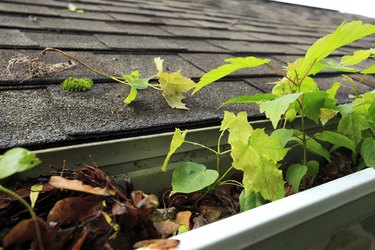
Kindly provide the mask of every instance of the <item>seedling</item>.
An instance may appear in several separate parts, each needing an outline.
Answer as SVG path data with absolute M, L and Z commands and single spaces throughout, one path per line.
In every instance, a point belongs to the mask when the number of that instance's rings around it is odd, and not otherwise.
M 243 210 L 251 208 L 261 203 L 263 199 L 271 201 L 284 197 L 284 180 L 279 162 L 284 158 L 288 150 L 285 146 L 302 146 L 303 152 L 303 160 L 288 167 L 285 174 L 287 182 L 298 192 L 301 181 L 304 177 L 312 182 L 319 170 L 319 163 L 308 159 L 307 150 L 331 162 L 330 152 L 340 147 L 350 148 L 354 156 L 360 152 L 363 158 L 364 165 L 373 167 L 375 160 L 374 120 L 375 114 L 375 92 L 367 93 L 347 105 L 337 105 L 336 93 L 341 84 L 336 82 L 327 90 L 320 90 L 317 84 L 312 77 L 325 68 L 333 69 L 341 72 L 361 74 L 370 74 L 375 73 L 375 65 L 361 71 L 352 67 L 362 61 L 374 56 L 374 49 L 356 51 L 353 55 L 343 56 L 341 62 L 326 59 L 334 50 L 367 36 L 375 33 L 375 25 L 369 24 L 364 24 L 360 21 L 354 21 L 349 23 L 343 23 L 332 33 L 316 41 L 307 51 L 305 57 L 297 59 L 294 63 L 289 63 L 285 74 L 275 68 L 269 64 L 270 60 L 253 57 L 242 57 L 226 59 L 227 64 L 214 69 L 202 76 L 193 93 L 194 94 L 206 86 L 240 69 L 258 67 L 264 65 L 282 75 L 282 79 L 274 83 L 272 93 L 257 94 L 252 96 L 241 96 L 226 101 L 222 106 L 232 103 L 255 103 L 259 106 L 260 112 L 265 114 L 270 120 L 274 129 L 271 135 L 267 135 L 263 130 L 253 130 L 247 121 L 245 113 L 239 113 L 237 117 L 231 113 L 225 112 L 220 131 L 229 131 L 229 137 L 228 142 L 231 146 L 232 165 L 228 170 L 235 168 L 242 171 L 244 175 L 242 183 L 237 184 L 245 188 L 239 199 Z M 200 166 L 189 163 L 176 168 L 173 174 L 172 186 L 174 191 L 188 193 L 193 191 L 175 188 L 174 182 L 187 182 L 194 177 L 187 173 L 200 172 L 200 178 L 210 179 L 210 184 L 202 181 L 204 187 L 196 187 L 196 189 L 222 184 L 223 177 L 214 178 L 211 171 Z M 306 121 L 310 120 L 323 126 L 339 113 L 343 116 L 338 125 L 338 132 L 324 130 L 313 135 L 306 133 Z M 171 143 L 171 148 L 162 169 L 165 170 L 170 156 L 183 142 L 189 143 L 184 138 L 186 131 L 181 134 L 177 129 Z M 287 128 L 287 123 L 295 120 L 299 116 L 301 124 L 301 130 Z M 323 147 L 319 141 L 327 142 L 333 145 L 330 151 Z M 221 155 L 219 145 L 217 150 L 208 149 L 219 156 Z M 178 175 L 180 179 L 175 179 L 175 172 L 187 172 L 183 175 Z M 195 172 L 181 169 L 187 167 L 191 168 L 195 166 Z M 221 135 L 218 144 L 220 145 Z
M 183 93 L 187 92 L 196 86 L 195 82 L 181 74 L 181 70 L 170 73 L 164 71 L 163 63 L 163 59 L 155 57 L 154 62 L 158 71 L 155 75 L 147 77 L 141 77 L 139 72 L 135 71 L 128 75 L 116 76 L 110 75 L 93 68 L 81 60 L 74 56 L 61 50 L 53 48 L 46 48 L 34 58 L 30 58 L 26 55 L 20 54 L 9 60 L 7 70 L 7 75 L 12 76 L 13 67 L 17 64 L 27 64 L 30 76 L 26 80 L 33 77 L 43 77 L 47 75 L 67 70 L 75 66 L 75 62 L 80 64 L 92 72 L 110 79 L 116 82 L 130 86 L 130 91 L 127 97 L 123 100 L 125 104 L 130 104 L 136 97 L 139 90 L 143 90 L 150 87 L 161 92 L 170 107 L 178 109 L 188 109 L 182 101 L 184 98 Z M 46 52 L 56 52 L 72 60 L 69 63 L 49 65 L 43 62 L 43 58 L 46 54 Z M 150 83 L 152 79 L 158 80 L 158 83 Z M 72 84 L 76 86 L 76 83 Z

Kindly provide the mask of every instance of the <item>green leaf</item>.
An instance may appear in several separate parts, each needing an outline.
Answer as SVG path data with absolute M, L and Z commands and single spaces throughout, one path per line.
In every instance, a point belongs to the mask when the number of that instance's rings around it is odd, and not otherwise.
M 286 175 L 286 179 L 289 184 L 292 185 L 294 191 L 296 194 L 299 190 L 299 186 L 302 179 L 305 175 L 307 173 L 308 167 L 304 165 L 300 164 L 296 163 L 298 164 L 293 164 L 288 167 Z
M 313 68 L 310 73 L 310 74 L 314 75 L 318 73 L 322 70 L 327 68 L 341 72 L 350 73 L 355 73 L 359 71 L 358 69 L 353 69 L 355 68 L 348 67 L 345 65 L 341 64 L 333 59 L 325 60 L 324 59 L 315 63 Z
M 16 173 L 23 172 L 35 167 L 41 163 L 40 159 L 36 157 L 34 153 L 23 148 L 14 148 L 5 152 L 0 158 L 0 180 L 10 176 Z
M 342 118 L 339 122 L 337 130 L 339 132 L 353 140 L 355 145 L 358 145 L 359 143 L 362 139 L 362 131 L 369 128 L 369 124 L 365 117 L 355 112 L 353 112 L 343 117 Z
M 190 229 L 183 225 L 180 225 L 179 229 L 178 230 L 177 235 L 180 235 L 189 231 L 189 230 Z
M 312 120 L 316 123 L 318 124 L 320 119 L 321 108 L 323 108 L 325 103 L 326 96 L 327 94 L 323 91 L 315 91 L 317 92 L 313 92 L 305 93 L 303 99 L 302 106 L 303 110 L 303 114 L 308 118 Z M 300 109 L 298 105 L 297 112 L 299 112 L 302 116 L 302 114 Z
M 361 74 L 375 74 L 375 64 L 374 64 L 369 67 L 361 71 Z
M 224 113 L 224 118 L 221 124 L 220 130 L 222 131 L 229 130 L 230 132 L 229 136 L 228 137 L 228 141 L 232 146 L 232 148 L 237 146 L 237 144 L 244 145 L 248 143 L 249 136 L 250 137 L 254 130 L 250 124 L 247 119 L 247 113 L 245 112 L 241 112 L 236 116 L 234 113 L 226 111 Z
M 192 162 L 185 162 L 177 167 L 173 172 L 172 181 L 172 186 L 173 192 L 178 193 L 191 193 L 200 190 L 209 186 L 214 183 L 217 179 L 219 175 L 216 170 L 207 169 L 204 165 Z
M 342 23 L 334 32 L 319 39 L 308 49 L 304 58 L 300 59 L 290 66 L 287 73 L 288 76 L 294 79 L 298 76 L 300 78 L 308 74 L 311 67 L 314 63 L 319 61 L 329 56 L 332 52 L 341 47 L 351 43 L 366 36 L 370 35 L 375 33 L 375 25 L 369 24 L 362 24 L 362 21 L 354 21 L 347 23 Z
M 337 111 L 333 109 L 327 108 L 321 108 L 320 113 L 320 114 L 319 118 L 323 126 L 324 125 L 326 124 L 326 123 L 337 115 Z
M 220 108 L 223 106 L 234 103 L 255 103 L 262 102 L 275 99 L 278 96 L 268 93 L 262 93 L 251 96 L 242 96 L 233 98 L 221 104 Z
M 306 144 L 307 148 L 307 150 L 317 155 L 321 156 L 327 160 L 329 162 L 331 162 L 330 155 L 330 153 L 319 143 L 315 140 L 311 138 L 310 137 Z
M 319 89 L 317 84 L 313 78 L 309 77 L 305 77 L 304 81 L 300 84 L 300 92 L 307 93 L 307 92 L 318 91 Z M 292 88 L 295 90 L 298 88 L 296 87 Z
M 266 134 L 263 129 L 257 129 L 252 134 L 247 143 L 243 143 L 246 138 L 239 138 L 233 139 L 230 143 L 232 148 L 231 155 L 233 162 L 233 167 L 244 172 L 243 183 L 245 187 L 251 185 L 252 185 L 255 192 L 259 192 L 265 199 L 273 201 L 282 198 L 284 194 L 283 192 L 284 184 L 281 170 L 278 169 L 277 162 L 283 159 L 289 149 L 284 149 L 279 140 Z M 233 127 L 230 132 L 238 130 Z
M 261 206 L 267 202 L 259 195 L 252 191 L 247 191 L 244 189 L 241 193 L 239 199 L 241 211 L 245 211 Z
M 302 95 L 302 93 L 294 93 L 296 94 L 291 94 L 283 96 L 271 101 L 267 101 L 262 103 L 258 106 L 260 107 L 260 112 L 264 113 L 265 111 L 266 117 L 270 119 L 272 123 L 274 128 L 276 128 L 279 121 L 282 115 L 288 110 L 290 106 L 298 97 Z
M 43 184 L 34 184 L 31 188 L 30 196 L 31 206 L 33 209 L 35 205 L 38 198 L 39 194 L 43 189 Z
M 331 162 L 330 155 L 330 153 L 318 142 L 312 138 L 309 137 L 306 143 L 306 146 L 307 150 L 326 159 L 329 162 Z M 303 146 L 302 140 L 302 136 L 299 130 L 294 130 L 298 135 L 293 140 L 295 141 L 302 146 Z
M 306 178 L 310 178 L 308 179 L 314 180 L 316 177 L 319 171 L 319 163 L 317 161 L 311 160 L 313 161 L 308 161 L 306 164 L 306 165 L 308 168 L 306 174 L 305 173 Z
M 293 130 L 282 128 L 280 129 L 274 130 L 271 135 L 271 137 L 276 138 L 278 139 L 283 147 L 290 141 L 293 136 Z
M 136 87 L 132 86 L 128 96 L 123 100 L 124 103 L 129 104 L 135 99 L 137 95 L 137 91 Z
M 135 89 L 140 90 L 147 89 L 149 86 L 149 82 L 151 78 L 140 78 L 140 75 L 139 71 L 134 71 L 129 75 L 124 75 L 123 78 L 126 82 L 128 82 L 131 86 L 137 88 Z
M 350 103 L 346 104 L 338 105 L 337 108 L 343 117 L 349 115 L 356 106 L 358 106 L 358 104 Z
M 331 99 L 336 100 L 336 96 L 337 92 L 341 86 L 341 83 L 339 82 L 334 82 L 330 88 L 325 91 L 327 93 L 327 97 Z
M 182 101 L 185 97 L 181 94 L 190 90 L 196 86 L 195 82 L 189 78 L 181 75 L 181 70 L 171 73 L 162 72 L 158 73 L 159 81 L 162 91 L 162 93 L 170 107 L 180 109 L 188 109 Z
M 347 137 L 341 134 L 331 131 L 323 131 L 323 132 L 315 134 L 315 138 L 319 140 L 328 142 L 336 146 L 337 147 L 344 147 L 349 149 L 353 152 L 355 152 L 355 145 L 353 141 Z
M 216 81 L 240 69 L 257 67 L 267 63 L 271 60 L 267 59 L 262 59 L 250 56 L 251 57 L 245 57 L 229 58 L 224 61 L 229 63 L 230 64 L 226 64 L 219 66 L 219 67 L 212 70 L 203 75 L 197 85 L 192 94 L 194 94 L 207 85 Z
M 187 130 L 186 130 L 182 132 L 181 131 L 180 129 L 176 128 L 170 144 L 170 149 L 164 161 L 163 165 L 161 169 L 162 171 L 166 171 L 170 158 L 175 151 L 182 145 L 185 139 L 186 133 L 187 135 Z
M 364 160 L 365 164 L 370 167 L 375 168 L 375 142 L 374 138 L 365 138 L 362 144 L 361 149 L 361 155 Z
M 375 49 L 371 49 L 367 50 L 356 50 L 352 56 L 348 56 L 348 55 L 342 57 L 341 62 L 341 64 L 346 65 L 355 65 L 365 60 L 375 53 Z

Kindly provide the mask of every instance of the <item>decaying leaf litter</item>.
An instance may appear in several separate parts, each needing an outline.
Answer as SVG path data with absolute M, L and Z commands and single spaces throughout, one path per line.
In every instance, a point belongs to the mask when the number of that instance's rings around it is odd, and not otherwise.
M 163 188 L 158 195 L 146 194 L 139 190 L 134 189 L 130 180 L 124 174 L 120 186 L 113 178 L 96 166 L 83 165 L 81 168 L 73 170 L 64 169 L 60 171 L 53 170 L 51 175 L 28 180 L 24 183 L 17 183 L 16 192 L 26 200 L 35 199 L 34 209 L 38 216 L 38 223 L 42 232 L 42 238 L 45 249 L 130 249 L 147 246 L 154 249 L 167 249 L 179 243 L 174 240 L 155 241 L 150 239 L 162 239 L 200 227 L 240 212 L 239 197 L 242 190 L 236 186 L 226 185 L 221 185 L 210 191 L 200 191 L 189 194 L 176 194 L 170 195 L 171 188 Z M 35 241 L 35 235 L 34 224 L 23 207 L 16 201 L 4 195 L 0 195 L 0 236 L 3 246 L 10 249 L 39 249 Z M 337 160 L 333 161 L 338 163 L 330 167 L 330 171 L 322 173 L 313 185 L 331 180 L 333 176 L 348 174 L 355 171 L 345 156 L 347 152 L 336 153 Z M 31 188 L 37 184 L 42 185 L 36 199 Z M 292 188 L 286 184 L 285 189 L 286 195 L 294 194 Z M 311 183 L 303 183 L 300 188 L 302 190 L 312 186 Z M 239 180 L 243 177 L 238 175 L 231 178 Z
M 152 194 L 148 195 L 132 188 L 131 181 L 124 176 L 124 185 L 115 184 L 114 179 L 97 167 L 86 165 L 79 169 L 73 170 L 53 171 L 52 176 L 28 180 L 28 183 L 17 184 L 17 193 L 27 200 L 33 195 L 32 187 L 36 184 L 43 184 L 35 203 L 34 209 L 38 216 L 38 220 L 42 233 L 42 237 L 45 249 L 100 249 L 104 246 L 109 249 L 131 249 L 136 242 L 147 239 L 165 238 L 206 224 L 239 212 L 239 205 L 232 193 L 231 187 L 223 186 L 209 195 L 201 192 L 188 195 L 176 194 L 169 197 L 169 190 L 164 191 L 159 198 Z M 2 195 L 0 199 L 0 215 L 1 235 L 4 247 L 38 248 L 34 242 L 35 237 L 32 223 L 23 207 L 7 196 Z

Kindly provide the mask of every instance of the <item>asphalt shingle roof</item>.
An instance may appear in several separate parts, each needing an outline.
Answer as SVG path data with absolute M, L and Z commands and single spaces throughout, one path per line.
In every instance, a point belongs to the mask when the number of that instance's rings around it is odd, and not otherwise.
M 122 75 L 138 69 L 143 75 L 151 76 L 156 73 L 153 58 L 161 56 L 170 71 L 182 70 L 183 75 L 197 80 L 206 72 L 224 63 L 225 58 L 251 55 L 272 59 L 271 64 L 279 68 L 286 63 L 304 55 L 306 49 L 318 38 L 333 31 L 343 21 L 360 19 L 368 23 L 375 23 L 373 19 L 343 14 L 332 11 L 273 2 L 266 0 L 201 0 L 197 1 L 163 0 L 79 0 L 73 2 L 78 9 L 84 9 L 83 13 L 70 12 L 67 8 L 69 1 L 55 0 L 2 0 L 0 4 L 0 91 L 0 151 L 15 146 L 26 146 L 30 148 L 40 148 L 113 138 L 171 130 L 175 127 L 188 128 L 219 124 L 224 112 L 217 109 L 220 104 L 232 97 L 269 91 L 272 86 L 265 84 L 276 80 L 280 77 L 267 68 L 238 71 L 216 84 L 211 85 L 196 94 L 184 100 L 191 111 L 170 109 L 159 91 L 140 91 L 137 99 L 130 105 L 125 105 L 122 100 L 129 92 L 129 87 L 115 83 L 80 66 L 47 77 L 27 79 L 26 68 L 18 67 L 13 77 L 9 78 L 5 71 L 10 59 L 20 53 L 34 56 L 47 46 L 65 50 L 86 62 L 91 66 L 109 74 Z M 92 90 L 78 93 L 66 92 L 58 88 L 61 81 L 69 76 L 93 78 L 95 83 Z M 328 88 L 333 81 L 340 81 L 343 85 L 338 96 L 342 102 L 352 90 L 350 83 L 343 81 L 337 73 L 326 71 L 315 80 L 323 89 Z M 355 43 L 352 47 L 345 47 L 336 51 L 335 56 L 347 54 L 355 49 L 374 47 L 375 37 L 371 37 Z M 227 105 L 228 110 L 235 112 L 245 110 L 253 120 L 262 116 L 254 105 Z M 359 83 L 358 91 L 363 92 L 375 88 L 375 78 L 369 78 Z M 49 52 L 44 60 L 49 63 L 61 63 L 69 60 L 56 53 Z

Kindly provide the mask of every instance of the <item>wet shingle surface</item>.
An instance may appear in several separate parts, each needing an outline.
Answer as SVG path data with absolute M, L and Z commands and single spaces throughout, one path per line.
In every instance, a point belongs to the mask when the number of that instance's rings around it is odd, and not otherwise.
M 306 49 L 318 38 L 333 31 L 341 22 L 360 19 L 368 23 L 374 23 L 373 19 L 341 14 L 337 12 L 274 2 L 266 0 L 209 0 L 189 1 L 167 0 L 82 0 L 73 2 L 83 13 L 68 11 L 69 0 L 5 0 L 0 3 L 0 89 L 0 151 L 16 146 L 26 146 L 30 148 L 46 148 L 51 146 L 77 144 L 82 142 L 102 140 L 163 131 L 172 131 L 175 127 L 188 128 L 219 124 L 224 111 L 216 108 L 223 102 L 233 97 L 271 91 L 273 85 L 265 84 L 282 78 L 283 66 L 304 55 Z M 224 59 L 240 56 L 254 56 L 271 59 L 271 65 L 280 70 L 279 74 L 267 67 L 241 70 L 215 84 L 209 85 L 193 96 L 187 93 L 184 100 L 190 111 L 169 108 L 159 90 L 139 91 L 137 99 L 129 106 L 122 101 L 130 91 L 128 86 L 116 83 L 79 65 L 67 70 L 40 78 L 30 78 L 27 63 L 15 67 L 11 76 L 6 71 L 10 59 L 21 53 L 31 60 L 45 47 L 55 47 L 63 50 L 101 72 L 121 76 L 137 69 L 143 77 L 150 77 L 158 73 L 153 60 L 157 57 L 163 58 L 165 69 L 171 72 L 181 70 L 182 74 L 196 81 L 205 73 L 224 63 Z M 341 102 L 348 101 L 348 95 L 355 93 L 353 85 L 331 70 L 327 70 L 315 80 L 322 89 L 328 89 L 334 81 L 339 81 L 342 87 L 337 94 Z M 85 92 L 63 92 L 58 85 L 69 76 L 93 78 L 95 84 L 92 90 Z M 374 47 L 375 37 L 372 36 L 336 51 L 333 55 L 336 59 L 357 49 Z M 251 120 L 262 116 L 255 105 L 226 105 L 225 110 L 236 112 L 246 110 Z M 360 78 L 353 76 L 359 94 L 375 88 L 375 79 L 371 76 Z M 68 63 L 70 59 L 53 52 L 47 52 L 45 63 L 56 65 Z M 360 64 L 362 69 L 372 66 L 371 61 Z

